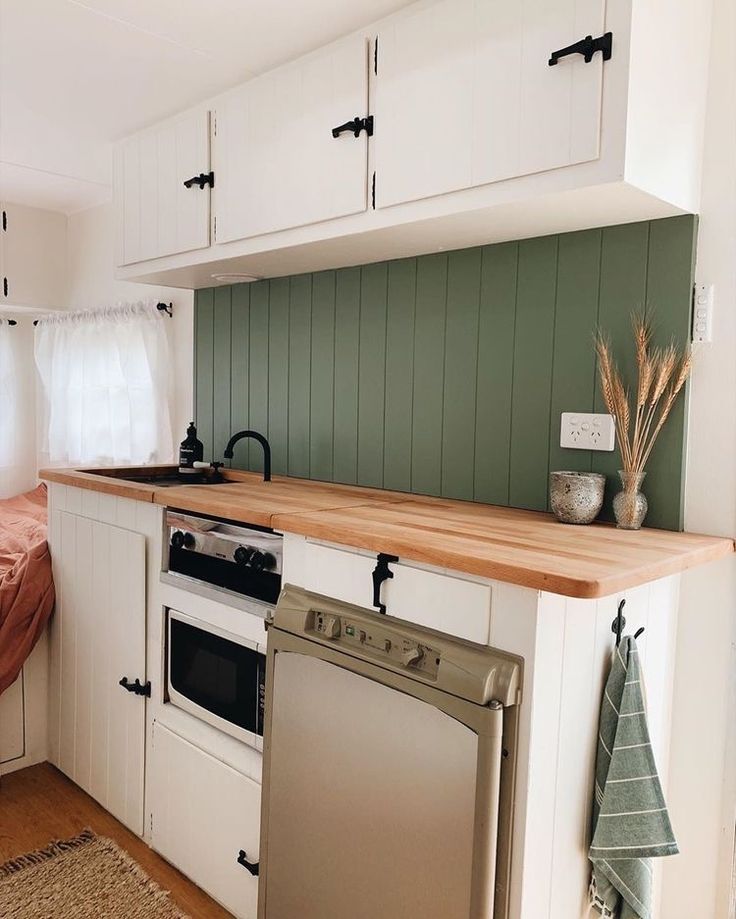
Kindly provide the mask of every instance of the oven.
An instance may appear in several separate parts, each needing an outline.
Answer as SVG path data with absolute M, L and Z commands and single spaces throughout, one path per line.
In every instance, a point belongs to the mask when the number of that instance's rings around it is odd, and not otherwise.
M 265 691 L 265 646 L 174 609 L 167 609 L 166 614 L 166 701 L 257 749 L 262 750 Z

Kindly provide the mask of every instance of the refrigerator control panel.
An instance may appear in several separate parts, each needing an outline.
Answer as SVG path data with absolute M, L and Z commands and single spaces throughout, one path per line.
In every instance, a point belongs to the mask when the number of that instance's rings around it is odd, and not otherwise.
M 369 625 L 364 622 L 356 622 L 347 617 L 315 611 L 313 629 L 320 637 L 347 649 L 352 648 L 360 649 L 363 653 L 401 668 L 411 669 L 431 678 L 436 678 L 441 660 L 441 652 L 428 645 L 400 635 L 394 630 L 382 628 L 379 623 Z

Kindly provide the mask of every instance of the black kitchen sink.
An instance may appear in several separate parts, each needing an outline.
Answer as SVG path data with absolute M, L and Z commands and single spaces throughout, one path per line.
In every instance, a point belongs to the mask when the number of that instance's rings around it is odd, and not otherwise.
M 163 488 L 174 487 L 185 485 L 210 485 L 227 484 L 224 479 L 212 475 L 200 476 L 193 476 L 191 481 L 183 481 L 175 474 L 150 474 L 140 473 L 123 474 L 101 470 L 96 470 L 91 473 L 131 483 Z

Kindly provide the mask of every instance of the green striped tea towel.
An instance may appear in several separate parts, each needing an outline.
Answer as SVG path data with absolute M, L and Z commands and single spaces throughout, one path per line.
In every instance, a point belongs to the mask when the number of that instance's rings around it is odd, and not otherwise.
M 593 808 L 593 837 L 588 856 L 593 866 L 590 894 L 591 906 L 607 919 L 652 919 L 652 858 L 677 854 L 678 849 L 669 819 L 650 741 L 645 710 L 645 698 L 637 646 L 634 637 L 626 636 L 615 650 L 601 706 Z

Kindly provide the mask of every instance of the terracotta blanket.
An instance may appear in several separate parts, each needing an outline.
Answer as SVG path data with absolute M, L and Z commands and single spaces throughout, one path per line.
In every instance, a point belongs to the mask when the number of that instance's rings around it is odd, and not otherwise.
M 33 491 L 15 498 L 0 501 L 0 694 L 14 682 L 39 637 L 52 611 L 55 598 L 50 555 L 47 544 L 47 501 L 46 486 L 42 485 Z

